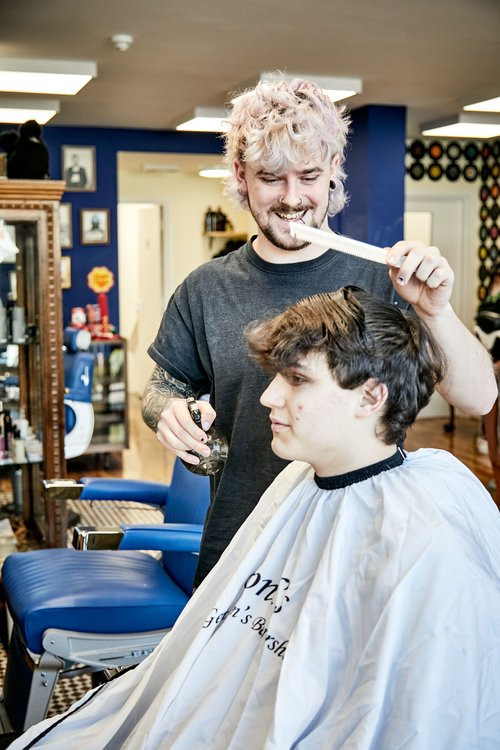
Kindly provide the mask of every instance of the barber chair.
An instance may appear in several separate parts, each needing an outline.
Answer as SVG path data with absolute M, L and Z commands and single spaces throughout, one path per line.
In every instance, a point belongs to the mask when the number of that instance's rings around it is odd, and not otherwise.
M 116 535 L 120 537 L 118 550 L 99 549 L 101 537 L 91 528 L 76 534 L 81 548 L 45 549 L 9 555 L 3 566 L 3 579 L 7 606 L 13 622 L 4 687 L 3 703 L 11 725 L 18 732 L 45 718 L 57 678 L 136 664 L 145 658 L 172 627 L 190 597 L 204 519 L 209 501 L 209 478 L 190 473 L 179 460 L 175 462 L 171 485 L 120 479 L 84 478 L 80 484 L 62 479 L 62 487 L 47 485 L 49 496 L 54 489 L 53 499 L 78 497 L 83 500 L 130 500 L 165 507 L 164 523 L 160 525 L 123 525 L 112 532 L 108 527 L 105 536 Z M 160 560 L 140 550 L 159 550 L 163 553 Z
M 89 331 L 84 329 L 64 328 L 64 342 L 65 348 L 63 357 L 65 393 L 64 401 L 66 430 L 64 446 L 65 458 L 69 459 L 83 454 L 87 448 L 92 438 L 94 427 L 94 414 L 91 397 L 94 362 L 94 355 L 87 351 L 90 345 L 91 337 Z

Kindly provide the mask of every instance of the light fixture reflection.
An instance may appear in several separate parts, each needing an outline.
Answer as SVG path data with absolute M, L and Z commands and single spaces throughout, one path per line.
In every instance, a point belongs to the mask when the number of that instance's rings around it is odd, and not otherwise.
M 199 176 L 203 177 L 212 178 L 216 178 L 221 179 L 227 177 L 230 173 L 228 169 L 221 167 L 208 167 L 202 169 L 198 172 Z
M 176 130 L 183 131 L 214 132 L 226 132 L 229 128 L 227 121 L 227 115 L 225 109 L 221 108 L 215 108 L 197 107 L 190 113 L 184 117 L 182 122 L 176 126 Z
M 0 58 L 0 91 L 42 94 L 73 95 L 79 91 L 93 78 L 97 76 L 97 66 L 94 62 L 42 60 L 31 60 Z
M 500 117 L 490 114 L 482 113 L 461 112 L 456 115 L 423 125 L 421 131 L 424 136 L 449 137 L 486 139 L 499 136 L 500 134 Z
M 7 124 L 19 123 L 23 123 L 31 119 L 36 120 L 40 125 L 44 125 L 58 113 L 60 109 L 58 100 L 30 99 L 32 100 L 0 99 L 0 122 Z
M 464 106 L 464 110 L 469 111 L 474 111 L 493 112 L 500 113 L 500 97 L 497 97 L 481 101 L 468 105 Z

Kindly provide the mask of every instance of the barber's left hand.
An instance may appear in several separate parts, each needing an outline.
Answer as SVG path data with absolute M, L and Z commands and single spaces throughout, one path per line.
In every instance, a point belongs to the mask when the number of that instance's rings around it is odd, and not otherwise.
M 392 248 L 388 248 L 387 262 L 389 267 L 389 274 L 396 290 L 400 296 L 411 304 L 417 313 L 429 316 L 439 315 L 449 303 L 454 281 L 454 274 L 446 259 L 441 256 L 438 248 L 425 246 L 422 241 L 399 241 Z

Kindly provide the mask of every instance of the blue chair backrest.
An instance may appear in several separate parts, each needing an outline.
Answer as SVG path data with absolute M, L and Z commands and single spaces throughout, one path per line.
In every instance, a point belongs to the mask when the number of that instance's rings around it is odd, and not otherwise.
M 186 523 L 203 524 L 208 508 L 210 500 L 210 482 L 209 477 L 195 474 L 186 469 L 180 460 L 176 458 L 168 494 L 168 499 L 164 519 L 166 523 Z M 163 557 L 163 563 L 167 571 L 172 578 L 187 594 L 191 594 L 193 581 L 198 559 L 197 555 L 187 552 L 164 552 Z

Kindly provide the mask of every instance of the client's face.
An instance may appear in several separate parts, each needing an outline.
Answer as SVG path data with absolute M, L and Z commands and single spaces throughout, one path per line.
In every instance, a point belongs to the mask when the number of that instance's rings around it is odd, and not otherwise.
M 353 448 L 348 438 L 351 426 L 355 420 L 355 411 L 359 401 L 359 389 L 349 390 L 342 389 L 333 378 L 324 354 L 309 354 L 294 367 L 282 374 L 277 374 L 260 398 L 261 403 L 271 410 L 272 449 L 280 457 L 289 460 L 301 460 L 310 463 L 321 477 L 342 473 L 346 464 L 351 464 Z

